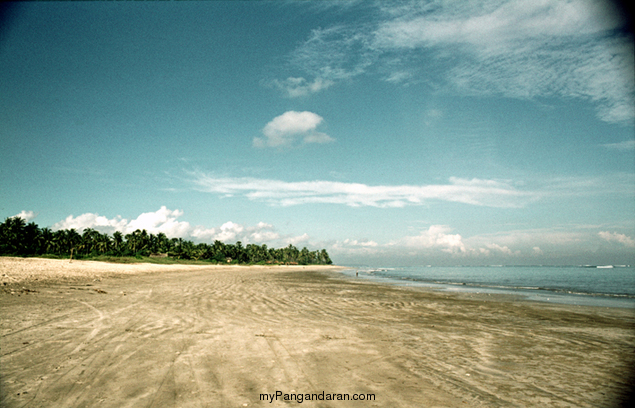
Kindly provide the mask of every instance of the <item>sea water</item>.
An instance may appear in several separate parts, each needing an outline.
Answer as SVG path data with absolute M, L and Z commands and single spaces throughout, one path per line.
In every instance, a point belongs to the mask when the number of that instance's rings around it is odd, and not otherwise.
M 600 267 L 592 266 L 511 266 L 447 267 L 424 266 L 406 267 L 359 267 L 346 270 L 344 274 L 352 277 L 401 285 L 424 287 L 447 291 L 516 295 L 530 300 L 581 305 L 635 308 L 635 268 L 630 266 L 616 266 L 609 265 Z

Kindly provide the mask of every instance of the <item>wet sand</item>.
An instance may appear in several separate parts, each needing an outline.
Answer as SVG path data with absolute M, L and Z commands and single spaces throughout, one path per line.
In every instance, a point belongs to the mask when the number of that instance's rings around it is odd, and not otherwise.
M 246 407 L 286 406 L 281 396 L 275 401 L 261 400 L 260 394 L 297 394 L 365 396 L 365 401 L 303 401 L 300 406 L 317 407 L 617 407 L 623 404 L 630 388 L 635 346 L 635 314 L 634 310 L 535 303 L 508 297 L 446 293 L 422 289 L 402 288 L 345 278 L 330 267 L 228 267 L 133 265 L 27 259 L 0 258 L 2 289 L 0 293 L 0 407 Z

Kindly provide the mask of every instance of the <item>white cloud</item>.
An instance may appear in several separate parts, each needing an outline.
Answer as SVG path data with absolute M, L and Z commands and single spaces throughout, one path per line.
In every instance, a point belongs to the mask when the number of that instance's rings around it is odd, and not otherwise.
M 607 176 L 589 177 L 568 176 L 570 177 L 554 177 L 542 180 L 540 189 L 546 195 L 554 197 L 604 195 L 610 194 L 617 196 L 635 196 L 635 191 L 632 187 L 635 183 L 635 174 L 629 173 L 615 173 Z
M 514 0 L 508 1 L 484 0 L 467 2 L 434 2 L 372 3 L 381 10 L 366 23 L 355 25 L 341 25 L 314 30 L 307 40 L 292 55 L 293 65 L 318 78 L 333 83 L 365 74 L 381 73 L 387 82 L 400 83 L 420 80 L 463 93 L 497 95 L 521 99 L 555 96 L 588 100 L 595 104 L 599 119 L 612 123 L 632 121 L 635 116 L 635 65 L 632 36 L 615 33 L 625 23 L 605 0 Z
M 293 98 L 305 96 L 324 90 L 334 85 L 334 81 L 320 78 L 315 78 L 312 82 L 308 82 L 304 77 L 290 77 L 283 81 L 274 80 L 272 85 L 285 92 L 288 97 Z
M 431 225 L 428 230 L 422 231 L 419 235 L 406 237 L 394 245 L 416 248 L 435 249 L 439 249 L 444 252 L 453 253 L 466 253 L 467 249 L 460 234 L 448 234 L 452 230 L 450 227 L 442 225 Z
M 513 249 L 506 245 L 495 242 L 490 238 L 474 237 L 465 240 L 462 235 L 454 232 L 452 227 L 445 225 L 432 225 L 415 235 L 409 235 L 385 244 L 367 240 L 361 241 L 350 239 L 339 241 L 329 247 L 334 255 L 355 256 L 379 256 L 389 258 L 398 258 L 403 261 L 409 258 L 423 258 L 429 261 L 455 260 L 459 258 L 463 262 L 486 262 L 504 262 L 511 259 L 518 260 L 522 252 L 517 249 Z M 539 254 L 534 247 L 534 255 Z
M 225 223 L 220 227 L 220 231 L 214 238 L 222 242 L 230 241 L 234 241 L 239 234 L 244 230 L 244 227 L 238 224 L 234 223 L 230 221 Z
M 87 227 L 111 234 L 116 230 L 126 234 L 138 229 L 144 229 L 153 234 L 164 233 L 171 238 L 178 237 L 209 243 L 218 240 L 228 243 L 240 241 L 245 245 L 252 243 L 277 247 L 291 245 L 328 248 L 332 256 L 347 258 L 354 262 L 371 259 L 381 260 L 390 259 L 407 262 L 411 259 L 427 259 L 429 263 L 446 262 L 477 263 L 534 262 L 548 260 L 565 258 L 574 263 L 588 254 L 596 252 L 601 246 L 601 241 L 615 243 L 618 250 L 630 252 L 635 246 L 635 239 L 626 234 L 599 230 L 598 226 L 587 225 L 554 227 L 549 229 L 518 230 L 465 237 L 448 225 L 432 225 L 416 234 L 384 243 L 369 239 L 349 238 L 336 241 L 317 242 L 306 233 L 298 235 L 281 235 L 273 225 L 263 222 L 250 226 L 228 221 L 217 227 L 192 226 L 188 221 L 178 221 L 185 213 L 181 210 L 170 210 L 164 206 L 154 212 L 147 212 L 130 221 L 117 216 L 112 219 L 88 212 L 77 217 L 70 216 L 54 225 L 53 230 L 74 228 L 80 232 Z M 462 180 L 467 185 L 475 184 L 480 185 L 497 184 L 482 180 L 472 183 Z M 626 259 L 632 255 L 619 255 Z
M 360 241 L 356 240 L 346 239 L 343 243 L 346 245 L 354 246 L 367 247 L 377 247 L 379 244 L 377 242 L 370 240 L 366 240 Z
M 592 234 L 578 227 L 570 226 L 568 227 L 555 227 L 547 229 L 539 229 L 517 230 L 499 232 L 494 234 L 486 234 L 469 237 L 466 241 L 467 245 L 474 248 L 482 247 L 489 248 L 501 247 L 499 248 L 520 247 L 536 252 L 536 248 L 546 247 L 563 249 L 562 248 L 582 245 L 582 243 L 592 241 Z
M 26 211 L 24 210 L 19 213 L 9 218 L 13 218 L 18 217 L 23 219 L 27 223 L 31 221 L 37 217 L 37 214 L 32 211 Z
M 635 140 L 629 140 L 625 141 L 616 143 L 604 144 L 602 146 L 609 149 L 613 150 L 624 151 L 630 151 L 635 150 Z
M 340 256 L 351 259 L 374 259 L 384 262 L 387 258 L 404 264 L 425 262 L 430 263 L 493 264 L 566 262 L 572 264 L 584 263 L 583 259 L 602 259 L 604 255 L 600 250 L 600 240 L 613 242 L 625 248 L 618 256 L 627 261 L 633 257 L 627 250 L 635 247 L 635 240 L 628 235 L 604 231 L 597 233 L 597 226 L 577 225 L 539 230 L 520 230 L 466 237 L 446 225 L 433 225 L 415 235 L 408 235 L 387 243 L 379 243 L 372 241 L 358 241 L 354 239 L 345 239 L 328 246 L 329 250 L 336 258 Z
M 217 236 L 217 228 L 206 228 L 201 226 L 197 226 L 188 234 L 193 238 L 200 241 L 211 242 L 215 240 Z
M 580 262 L 579 259 L 591 254 L 599 253 L 602 241 L 615 243 L 626 248 L 635 248 L 635 241 L 631 236 L 614 232 L 604 231 L 598 231 L 602 226 L 590 225 L 563 225 L 549 228 L 505 231 L 491 234 L 477 235 L 464 239 L 466 246 L 473 249 L 484 248 L 492 255 L 497 253 L 517 256 L 523 254 L 550 258 L 557 257 L 569 257 L 572 262 Z
M 276 117 L 265 126 L 263 130 L 264 138 L 256 137 L 253 141 L 254 147 L 264 148 L 265 147 L 279 147 L 290 146 L 298 139 L 302 139 L 304 143 L 327 143 L 335 140 L 324 133 L 316 132 L 316 128 L 324 121 L 322 117 L 314 113 L 306 111 L 302 112 L 288 111 L 283 114 Z
M 609 242 L 616 242 L 621 244 L 629 248 L 635 248 L 635 239 L 627 235 L 614 232 L 602 231 L 598 233 L 600 238 Z
M 390 249 L 390 244 L 386 245 L 381 245 L 374 241 L 367 240 L 346 239 L 342 241 L 337 241 L 327 246 L 330 254 L 357 257 L 366 261 L 366 256 L 376 256 L 387 253 Z
M 329 143 L 334 141 L 335 140 L 326 134 L 321 132 L 310 132 L 303 137 L 303 142 L 307 144 L 311 143 L 315 143 L 320 144 Z
M 507 246 L 502 246 L 495 243 L 491 243 L 486 245 L 487 249 L 496 251 L 496 252 L 507 255 L 519 255 L 521 251 L 513 251 Z
M 384 23 L 376 34 L 379 42 L 384 42 L 385 46 L 412 47 L 426 46 L 431 44 L 464 43 L 479 47 L 498 47 L 516 41 L 526 41 L 533 38 L 564 37 L 598 33 L 616 28 L 620 23 L 616 16 L 604 12 L 600 3 L 586 0 L 565 2 L 553 0 L 548 1 L 518 0 L 486 4 L 482 2 L 471 2 L 472 7 L 464 7 L 455 11 L 444 9 L 426 15 L 403 19 L 397 19 Z
M 296 49 L 291 56 L 291 65 L 299 68 L 313 76 L 324 81 L 329 81 L 329 86 L 339 81 L 347 80 L 364 73 L 369 66 L 376 60 L 376 52 L 369 45 L 369 31 L 372 27 L 366 26 L 352 26 L 338 25 L 333 27 L 313 29 L 306 42 Z
M 287 238 L 285 241 L 288 246 L 290 244 L 296 246 L 300 244 L 308 242 L 310 238 L 308 233 L 301 234 L 303 235 Z
M 127 232 L 128 221 L 118 216 L 112 219 L 93 213 L 87 213 L 74 217 L 70 215 L 63 220 L 53 225 L 52 230 L 69 229 L 74 229 L 80 231 L 89 228 L 95 229 L 107 233 L 111 233 L 115 231 Z
M 436 52 L 438 58 L 452 64 L 446 79 L 465 90 L 478 93 L 497 93 L 512 97 L 524 98 L 549 95 L 586 98 L 597 103 L 600 118 L 609 122 L 632 120 L 634 111 L 633 50 L 632 40 L 609 36 L 610 32 L 622 23 L 617 16 L 606 10 L 606 2 L 579 0 L 564 2 L 557 0 L 536 1 L 520 0 L 490 5 L 486 3 L 472 3 L 474 6 L 455 12 L 443 8 L 435 12 L 387 21 L 375 32 L 375 47 L 382 49 L 425 49 Z M 447 49 L 452 49 L 453 56 L 463 55 L 453 64 Z
M 275 229 L 273 225 L 262 222 L 260 222 L 254 227 L 247 228 L 247 230 L 250 234 L 250 241 L 253 242 L 259 243 L 276 241 L 281 238 L 279 233 L 275 231 Z
M 278 180 L 247 178 L 217 177 L 199 172 L 190 173 L 192 183 L 198 191 L 231 195 L 243 195 L 251 200 L 264 201 L 273 205 L 287 206 L 318 203 L 341 204 L 353 207 L 367 206 L 388 208 L 420 205 L 429 200 L 449 201 L 481 206 L 505 208 L 523 207 L 527 202 L 540 198 L 538 193 L 518 190 L 508 182 L 492 180 L 450 178 L 449 184 L 427 185 L 371 186 L 359 183 L 349 183 L 326 181 L 289 182 Z
M 144 229 L 151 233 L 163 233 L 170 237 L 183 237 L 188 235 L 192 228 L 188 222 L 180 222 L 176 220 L 183 215 L 183 211 L 177 210 L 172 211 L 163 206 L 158 211 L 154 212 L 142 213 L 137 219 L 130 221 L 126 227 L 126 232 L 131 232 L 138 229 L 142 230 Z
M 112 234 L 117 231 L 127 234 L 139 229 L 144 229 L 149 233 L 154 234 L 163 233 L 170 238 L 182 238 L 191 239 L 201 242 L 212 242 L 216 240 L 227 242 L 241 241 L 245 243 L 278 243 L 282 238 L 273 225 L 261 222 L 254 226 L 246 226 L 229 221 L 216 228 L 209 228 L 201 226 L 192 226 L 188 221 L 177 221 L 185 213 L 181 210 L 170 210 L 163 205 L 158 211 L 143 213 L 133 220 L 129 221 L 119 216 L 111 219 L 92 213 L 86 213 L 76 217 L 70 215 L 64 220 L 54 224 L 52 230 L 69 229 L 73 228 L 81 232 L 88 228 L 95 229 L 104 233 Z
M 410 79 L 413 77 L 413 73 L 408 71 L 396 71 L 391 73 L 390 73 L 388 77 L 384 79 L 387 82 L 397 83 L 401 83 Z

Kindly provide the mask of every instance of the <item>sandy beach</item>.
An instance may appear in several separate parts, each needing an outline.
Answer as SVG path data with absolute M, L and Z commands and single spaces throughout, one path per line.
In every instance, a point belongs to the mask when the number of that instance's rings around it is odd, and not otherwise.
M 631 309 L 588 307 L 529 302 L 509 297 L 447 293 L 384 285 L 343 278 L 334 267 L 273 267 L 153 265 L 145 264 L 124 265 L 82 261 L 0 258 L 0 279 L 1 407 L 261 407 L 294 405 L 313 407 L 618 407 L 624 405 L 632 384 L 631 371 L 635 361 L 635 311 Z

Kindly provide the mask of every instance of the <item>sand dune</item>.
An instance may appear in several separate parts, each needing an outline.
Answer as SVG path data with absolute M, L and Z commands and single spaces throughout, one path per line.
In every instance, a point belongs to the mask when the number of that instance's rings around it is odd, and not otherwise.
M 364 401 L 302 401 L 301 407 L 546 407 L 618 407 L 628 389 L 635 342 L 633 310 L 540 304 L 499 297 L 460 295 L 392 287 L 345 279 L 329 267 L 234 267 L 119 265 L 91 262 L 0 258 L 3 289 L 1 296 L 1 402 L 2 407 L 42 406 L 53 407 L 206 407 L 285 406 L 282 396 L 272 402 L 261 400 L 261 394 L 303 395 L 364 396 Z

